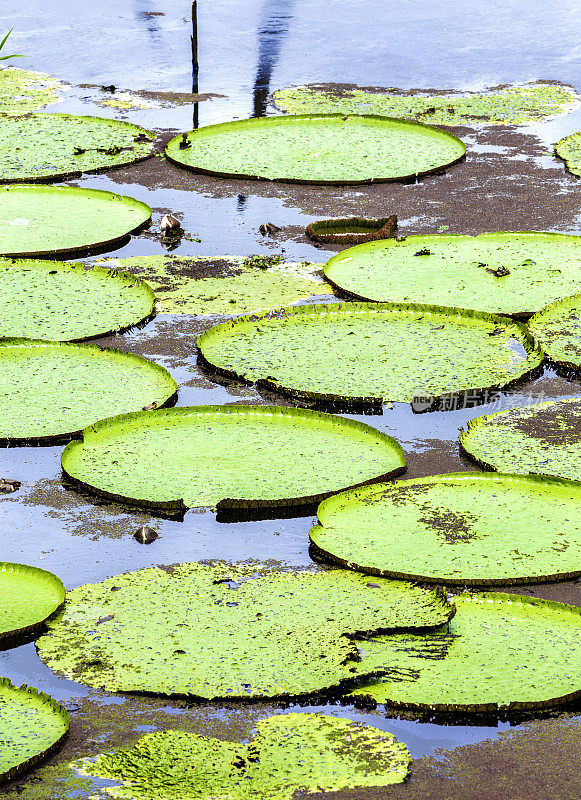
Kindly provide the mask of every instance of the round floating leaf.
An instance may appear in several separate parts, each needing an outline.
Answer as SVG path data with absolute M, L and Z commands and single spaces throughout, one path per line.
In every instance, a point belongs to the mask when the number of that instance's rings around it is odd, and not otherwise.
M 57 747 L 68 731 L 69 725 L 69 715 L 66 709 L 49 696 L 25 685 L 18 688 L 5 678 L 0 678 L 0 783 L 11 780 L 31 768 L 39 761 Z
M 47 261 L 0 259 L 0 337 L 15 337 L 68 341 L 104 335 L 131 327 L 152 314 L 156 295 L 147 283 L 127 273 L 101 267 L 86 268 L 82 264 Z
M 52 573 L 36 567 L 16 563 L 0 562 L 0 639 L 15 635 L 29 633 L 39 626 L 63 605 L 65 598 L 65 589 L 60 579 Z
M 333 496 L 320 505 L 317 514 L 321 524 L 310 531 L 311 541 L 326 558 L 342 566 L 387 577 L 467 585 L 520 583 L 571 578 L 581 574 L 581 484 L 576 482 L 507 475 L 468 473 L 443 475 L 365 487 Z
M 22 114 L 34 111 L 44 106 L 59 101 L 55 91 L 61 87 L 61 83 L 56 79 L 46 74 L 14 68 L 0 69 L 0 112 L 12 114 Z
M 331 283 L 350 295 L 364 300 L 398 302 L 429 303 L 495 313 L 526 315 L 537 311 L 549 302 L 581 291 L 581 237 L 550 233 L 522 232 L 483 233 L 477 236 L 445 235 L 412 236 L 369 243 L 350 248 L 332 257 L 325 267 L 325 276 Z
M 171 139 L 165 151 L 171 161 L 194 171 L 227 176 L 302 183 L 351 184 L 394 181 L 438 171 L 463 159 L 466 151 L 465 145 L 453 135 L 434 127 L 376 116 L 350 116 L 313 114 L 290 117 L 263 117 L 208 126 Z
M 539 403 L 528 407 L 516 408 L 480 417 L 468 422 L 467 431 L 461 430 L 459 439 L 462 448 L 480 464 L 500 472 L 531 473 L 556 476 L 581 482 L 581 428 L 579 421 L 581 410 L 581 398 L 572 398 L 567 400 Z
M 0 188 L 0 256 L 52 256 L 56 254 L 88 252 L 92 249 L 115 245 L 150 219 L 152 210 L 146 204 L 128 197 L 104 191 L 72 187 L 13 185 Z
M 213 327 L 198 337 L 197 344 L 204 359 L 222 373 L 265 385 L 292 396 L 355 402 L 410 401 L 420 392 L 435 397 L 462 392 L 474 392 L 511 383 L 537 367 L 542 362 L 542 355 L 524 326 L 505 317 L 428 305 L 347 303 L 330 305 L 304 305 L 236 319 Z
M 118 576 L 98 584 L 82 586 L 68 593 L 66 607 L 60 618 L 49 623 L 49 633 L 37 641 L 39 656 L 48 666 L 84 684 L 113 691 L 141 691 L 192 696 L 204 699 L 303 696 L 330 689 L 353 676 L 357 648 L 348 636 L 399 627 L 414 628 L 444 624 L 452 610 L 440 593 L 402 582 L 378 579 L 372 584 L 366 576 L 340 570 L 315 573 L 271 571 L 261 566 L 206 565 L 191 563 L 165 569 L 153 568 Z
M 567 605 L 518 595 L 484 593 L 459 595 L 455 600 L 457 611 L 452 620 L 439 631 L 422 634 L 396 634 L 378 637 L 362 646 L 363 661 L 358 665 L 362 670 L 376 669 L 384 671 L 384 678 L 364 684 L 350 694 L 369 695 L 378 702 L 392 705 L 443 711 L 481 711 L 510 710 L 545 707 L 571 700 L 581 694 L 580 674 L 581 610 Z
M 129 414 L 100 422 L 83 431 L 84 441 L 71 442 L 62 455 L 62 465 L 67 474 L 101 494 L 146 505 L 179 509 L 215 505 L 239 507 L 300 505 L 314 502 L 341 489 L 405 471 L 405 462 L 401 446 L 392 438 L 367 425 L 337 416 L 290 408 L 234 405 L 176 408 L 150 413 Z
M 50 179 L 61 179 L 85 173 L 96 172 L 144 160 L 152 154 L 153 133 L 133 124 L 102 118 L 43 113 L 23 116 L 0 115 L 0 183 L 39 181 Z
M 258 722 L 255 737 L 250 744 L 233 743 L 176 730 L 157 732 L 143 736 L 131 747 L 98 756 L 95 760 L 84 759 L 72 765 L 83 774 L 119 781 L 124 785 L 110 791 L 115 797 L 130 800 L 157 800 L 161 797 L 179 796 L 180 800 L 226 797 L 234 800 L 252 797 L 267 800 L 292 800 L 296 792 L 325 792 L 348 788 L 385 786 L 402 782 L 407 776 L 411 759 L 409 751 L 390 734 L 360 723 L 324 715 L 292 713 L 267 718 Z
M 570 368 L 577 369 L 581 366 L 581 294 L 548 304 L 550 305 L 535 314 L 528 322 L 528 327 L 534 338 L 541 346 L 551 360 Z
M 564 160 L 569 171 L 574 175 L 581 176 L 581 130 L 563 138 L 555 145 L 555 151 L 558 157 Z
M 177 391 L 177 384 L 163 367 L 133 354 L 86 344 L 64 344 L 39 340 L 17 339 L 2 339 L 0 343 L 0 372 L 2 379 L 0 390 L 0 441 L 32 440 L 56 437 L 67 437 L 106 416 L 133 411 L 151 404 L 162 405 Z

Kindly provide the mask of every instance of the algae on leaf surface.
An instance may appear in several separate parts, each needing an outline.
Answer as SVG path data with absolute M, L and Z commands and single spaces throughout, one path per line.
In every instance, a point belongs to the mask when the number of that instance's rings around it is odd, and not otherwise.
M 538 312 L 528 321 L 527 325 L 534 338 L 540 345 L 551 360 L 557 363 L 573 369 L 581 368 L 581 295 L 577 294 L 552 303 Z
M 352 636 L 400 627 L 415 628 L 440 625 L 448 620 L 452 609 L 440 593 L 402 582 L 377 579 L 371 584 L 366 576 L 344 570 L 284 572 L 257 566 L 191 563 L 124 574 L 97 584 L 82 586 L 68 593 L 65 611 L 49 625 L 49 633 L 36 642 L 40 657 L 50 668 L 87 685 L 113 691 L 141 691 L 162 694 L 177 694 L 207 699 L 248 699 L 261 697 L 306 696 L 331 689 L 354 677 L 357 648 Z M 376 674 L 373 668 L 364 674 Z
M 563 138 L 556 143 L 555 148 L 555 152 L 557 156 L 564 160 L 569 171 L 574 175 L 581 176 L 581 130 Z
M 23 114 L 35 111 L 42 107 L 59 101 L 56 92 L 62 85 L 58 80 L 46 74 L 14 68 L 0 69 L 0 113 L 13 114 Z
M 60 579 L 52 573 L 29 565 L 6 562 L 0 562 L 0 640 L 16 635 L 29 633 L 40 626 L 63 605 L 65 598 L 65 589 Z

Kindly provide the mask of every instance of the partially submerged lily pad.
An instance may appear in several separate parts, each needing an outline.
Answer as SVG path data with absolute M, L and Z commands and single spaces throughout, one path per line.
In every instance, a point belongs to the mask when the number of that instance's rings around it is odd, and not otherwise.
M 284 572 L 258 566 L 204 565 L 191 562 L 166 569 L 153 568 L 117 576 L 101 583 L 84 585 L 68 593 L 66 606 L 60 617 L 49 623 L 49 633 L 36 641 L 40 658 L 52 669 L 86 685 L 113 691 L 136 691 L 184 695 L 207 699 L 248 699 L 260 697 L 304 696 L 326 691 L 353 677 L 357 649 L 351 635 L 401 627 L 414 628 L 443 624 L 453 610 L 439 592 L 396 581 L 378 579 L 371 585 L 367 577 L 343 570 Z
M 342 291 L 362 300 L 437 304 L 493 313 L 528 315 L 542 308 L 549 302 L 581 291 L 581 237 L 554 233 L 520 232 L 483 233 L 476 236 L 450 235 L 413 236 L 360 245 L 341 252 L 331 258 L 325 267 L 325 278 Z
M 556 143 L 555 148 L 555 152 L 557 156 L 565 161 L 568 171 L 577 176 L 581 176 L 581 130 L 563 138 Z
M 342 566 L 381 576 L 452 584 L 473 585 L 508 584 L 572 578 L 581 575 L 581 483 L 529 476 L 470 473 L 453 473 L 423 478 L 369 486 L 336 495 L 324 501 L 316 512 L 321 523 L 310 531 L 311 541 L 325 558 Z
M 125 272 L 98 266 L 88 269 L 81 264 L 50 261 L 0 259 L 0 337 L 17 337 L 63 341 L 80 340 L 123 330 L 137 324 L 152 314 L 154 309 L 155 295 L 147 283 Z
M 2 379 L 0 390 L 0 441 L 11 442 L 69 437 L 96 421 L 110 415 L 134 411 L 152 403 L 161 406 L 176 392 L 177 384 L 163 367 L 133 354 L 86 344 L 65 344 L 39 340 L 19 339 L 2 339 L 0 343 L 0 372 Z
M 17 635 L 30 633 L 39 627 L 64 604 L 65 597 L 65 589 L 60 579 L 52 573 L 29 565 L 6 562 L 0 562 L 0 639 Z
M 144 160 L 152 155 L 152 143 L 155 137 L 153 133 L 133 124 L 102 118 L 43 113 L 21 116 L 0 115 L 0 183 L 54 180 L 92 172 L 98 172 Z
M 542 352 L 534 347 L 532 339 L 524 326 L 507 318 L 437 306 L 402 304 L 349 303 L 329 305 L 303 305 L 240 318 L 215 326 L 198 337 L 197 344 L 204 359 L 220 372 L 262 384 L 293 396 L 327 400 L 376 403 L 391 401 L 411 402 L 419 391 L 434 397 L 507 385 L 536 368 L 542 362 Z
M 348 696 L 368 695 L 379 703 L 438 711 L 504 711 L 547 707 L 572 700 L 581 695 L 580 667 L 581 637 L 581 609 L 563 604 L 524 596 L 498 593 L 461 594 L 455 598 L 456 615 L 438 631 L 421 634 L 401 633 L 377 637 L 361 646 L 363 658 L 358 668 L 384 670 L 384 677 L 364 683 Z
M 533 316 L 528 322 L 528 327 L 534 338 L 552 361 L 575 370 L 581 368 L 581 293 L 573 296 L 551 303 Z
M 321 714 L 291 713 L 266 718 L 257 723 L 255 738 L 247 745 L 175 730 L 146 734 L 131 746 L 98 756 L 95 760 L 84 759 L 72 765 L 82 774 L 119 781 L 120 787 L 105 790 L 113 796 L 126 800 L 157 800 L 161 797 L 168 798 L 211 800 L 217 796 L 236 800 L 250 797 L 267 800 L 292 800 L 296 792 L 326 792 L 349 788 L 385 786 L 402 782 L 407 776 L 411 759 L 409 751 L 390 734 L 364 724 Z
M 97 248 L 113 247 L 147 222 L 151 216 L 151 209 L 145 204 L 132 198 L 105 191 L 73 187 L 18 185 L 0 187 L 0 255 L 16 257 L 37 256 L 52 256 L 65 253 L 85 253 Z
M 62 84 L 56 79 L 46 74 L 14 68 L 0 69 L 0 113 L 15 114 L 23 114 L 35 111 L 44 106 L 58 102 L 59 98 L 56 93 Z
M 401 446 L 392 438 L 365 424 L 333 415 L 282 407 L 232 405 L 166 409 L 158 412 L 129 414 L 102 421 L 83 431 L 83 441 L 72 442 L 63 452 L 62 467 L 69 476 L 101 494 L 147 506 L 182 509 L 201 506 L 249 507 L 303 505 L 317 501 L 340 489 L 404 472 L 405 462 Z
M 444 131 L 430 126 L 375 116 L 310 114 L 291 117 L 264 117 L 212 125 L 188 132 L 171 140 L 166 149 L 168 159 L 193 171 L 225 176 L 302 183 L 335 184 L 353 184 L 383 182 L 412 178 L 441 170 L 463 159 L 467 148 L 459 139 Z
M 500 472 L 531 473 L 556 476 L 581 482 L 581 426 L 579 422 L 581 411 L 581 398 L 571 398 L 566 400 L 538 403 L 528 407 L 514 408 L 489 415 L 482 416 L 468 422 L 467 430 L 462 429 L 459 438 L 462 448 L 481 465 Z
M 394 235 L 397 225 L 397 216 L 393 214 L 386 218 L 370 219 L 355 217 L 339 219 L 318 220 L 306 226 L 305 233 L 310 239 L 325 243 L 337 243 L 356 244 L 371 241 L 387 239 Z
M 350 85 L 325 85 L 317 84 L 276 91 L 273 96 L 277 107 L 292 114 L 311 113 L 374 114 L 445 125 L 520 124 L 542 120 L 560 114 L 567 113 L 579 104 L 579 97 L 571 86 L 538 82 L 515 86 L 509 86 L 478 92 L 440 92 L 432 94 L 424 90 L 395 90 L 387 88 L 365 89 Z
M 0 678 L 0 783 L 11 780 L 30 769 L 59 745 L 69 729 L 69 715 L 66 709 L 49 696 L 25 685 L 18 688 L 5 678 Z

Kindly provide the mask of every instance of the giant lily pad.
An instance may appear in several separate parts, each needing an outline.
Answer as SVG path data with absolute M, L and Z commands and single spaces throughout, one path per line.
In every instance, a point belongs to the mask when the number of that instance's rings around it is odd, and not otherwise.
M 36 641 L 40 657 L 49 667 L 84 684 L 113 691 L 137 691 L 186 695 L 204 699 L 301 696 L 327 690 L 353 677 L 357 648 L 350 635 L 401 627 L 418 627 L 443 624 L 453 610 L 440 593 L 397 581 L 378 580 L 371 585 L 366 576 L 339 570 L 315 573 L 272 571 L 265 568 L 191 563 L 166 569 L 152 568 L 115 577 L 98 584 L 82 586 L 68 593 L 64 613 L 49 625 L 49 633 Z
M 348 788 L 385 786 L 402 782 L 408 774 L 411 758 L 407 749 L 390 734 L 360 723 L 324 715 L 292 713 L 267 718 L 258 722 L 254 739 L 246 745 L 175 730 L 158 732 L 142 736 L 133 746 L 98 756 L 95 760 L 84 759 L 72 765 L 83 774 L 119 781 L 123 786 L 107 790 L 115 797 L 127 800 L 157 800 L 161 797 L 187 800 L 226 797 L 235 800 L 252 797 L 258 800 L 292 800 L 296 792 L 325 792 Z
M 381 576 L 468 585 L 517 583 L 569 578 L 581 575 L 581 486 L 578 482 L 511 475 L 453 473 L 424 478 L 370 486 L 335 495 L 322 503 L 317 512 L 321 524 L 311 530 L 310 537 L 317 549 L 330 560 L 342 566 Z
M 66 709 L 49 696 L 25 685 L 18 688 L 5 678 L 0 678 L 0 783 L 7 781 L 28 770 L 57 747 L 67 733 L 69 726 L 69 715 Z
M 208 126 L 171 139 L 166 149 L 167 158 L 179 165 L 199 172 L 235 177 L 304 183 L 353 184 L 394 181 L 435 172 L 464 158 L 466 147 L 457 137 L 431 126 L 376 116 L 312 115 L 256 118 Z
M 234 405 L 166 409 L 153 414 L 143 413 L 124 415 L 100 422 L 83 431 L 83 441 L 72 442 L 63 452 L 62 463 L 65 473 L 101 494 L 145 505 L 180 509 L 205 506 L 279 506 L 311 503 L 341 489 L 373 480 L 382 475 L 392 476 L 405 470 L 403 450 L 394 439 L 364 424 L 332 415 L 281 407 Z
M 361 646 L 363 659 L 359 666 L 362 670 L 383 669 L 385 677 L 365 684 L 355 690 L 352 695 L 368 695 L 378 702 L 392 705 L 443 711 L 481 711 L 510 710 L 545 707 L 571 700 L 580 695 L 581 609 L 563 604 L 518 595 L 485 593 L 460 595 L 455 600 L 457 611 L 452 620 L 438 631 L 421 634 L 400 633 L 379 637 Z
M 564 160 L 569 171 L 574 175 L 581 176 L 581 130 L 563 138 L 555 145 L 555 151 L 558 157 Z
M 579 423 L 581 411 L 581 398 L 573 398 L 565 400 L 545 402 L 526 407 L 516 408 L 477 418 L 468 422 L 467 430 L 462 429 L 459 437 L 462 448 L 481 465 L 503 472 L 546 474 L 581 481 L 581 427 Z
M 104 335 L 131 327 L 152 314 L 155 300 L 154 292 L 147 283 L 125 272 L 99 267 L 88 269 L 81 264 L 50 261 L 0 259 L 0 337 L 19 337 L 60 341 L 68 341 Z
M 0 562 L 0 639 L 15 635 L 29 633 L 38 627 L 61 607 L 65 599 L 65 589 L 59 578 L 52 573 L 36 567 L 16 563 Z
M 128 197 L 104 191 L 72 187 L 13 185 L 0 188 L 0 256 L 53 256 L 57 254 L 89 252 L 93 249 L 113 247 L 149 220 L 151 216 L 151 209 L 146 204 Z
M 339 253 L 330 259 L 325 268 L 325 276 L 331 283 L 350 295 L 364 300 L 398 302 L 429 303 L 495 313 L 527 315 L 537 311 L 549 302 L 581 291 L 581 237 L 552 233 L 518 232 L 483 233 L 477 236 L 445 235 L 411 236 L 401 239 L 391 239 L 359 245 Z
M 109 119 L 61 114 L 43 114 L 21 116 L 0 115 L 0 183 L 39 181 L 64 178 L 91 172 L 98 172 L 143 160 L 152 154 L 153 133 L 133 124 Z
M 528 322 L 528 327 L 534 338 L 541 346 L 551 360 L 570 368 L 577 369 L 581 366 L 581 295 L 578 294 L 552 303 L 534 315 Z
M 524 326 L 505 317 L 427 305 L 350 303 L 329 305 L 306 305 L 240 318 L 215 326 L 198 337 L 197 344 L 204 359 L 220 372 L 263 384 L 293 396 L 356 402 L 411 401 L 420 392 L 435 397 L 506 385 L 520 378 L 542 362 L 542 352 L 534 347 L 532 339 Z
M 0 441 L 39 440 L 69 436 L 80 431 L 86 426 L 106 416 L 135 410 L 151 404 L 162 405 L 176 392 L 177 384 L 163 367 L 133 354 L 86 344 L 64 344 L 39 340 L 17 339 L 2 339 L 0 343 L 0 372 L 2 379 L 0 390 Z
M 14 68 L 0 69 L 0 112 L 12 114 L 22 114 L 34 111 L 44 106 L 59 101 L 56 92 L 62 84 L 56 79 L 46 74 Z

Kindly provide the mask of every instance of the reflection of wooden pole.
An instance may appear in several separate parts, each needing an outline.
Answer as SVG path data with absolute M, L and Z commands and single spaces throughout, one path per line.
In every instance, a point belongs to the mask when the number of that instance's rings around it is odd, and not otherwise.
M 197 0 L 193 0 L 192 5 L 192 32 L 191 41 L 192 63 L 192 94 L 198 94 L 199 88 L 198 74 L 199 70 L 198 57 L 198 40 L 197 17 Z M 198 102 L 195 101 L 193 111 L 193 125 L 194 129 L 198 129 Z

